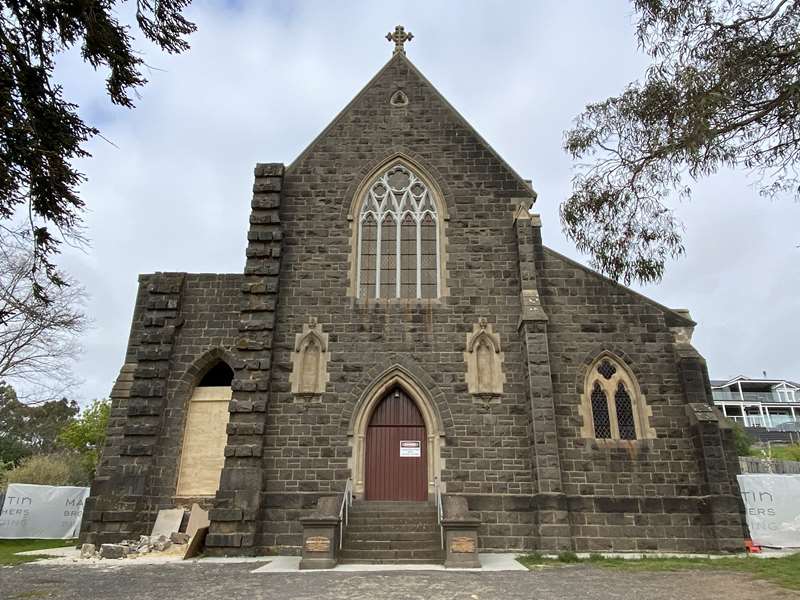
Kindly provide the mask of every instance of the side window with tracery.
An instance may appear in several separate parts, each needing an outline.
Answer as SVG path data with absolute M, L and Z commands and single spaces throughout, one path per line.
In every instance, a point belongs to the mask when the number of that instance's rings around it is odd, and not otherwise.
M 595 360 L 590 368 L 586 380 L 582 406 L 584 421 L 583 436 L 601 439 L 631 440 L 655 437 L 655 433 L 648 423 L 651 412 L 639 390 L 638 384 L 630 371 L 612 356 L 605 354 Z
M 357 263 L 357 297 L 366 299 L 385 298 L 438 298 L 441 294 L 440 249 L 440 216 L 433 193 L 421 178 L 404 165 L 398 163 L 382 172 L 366 190 L 358 216 Z

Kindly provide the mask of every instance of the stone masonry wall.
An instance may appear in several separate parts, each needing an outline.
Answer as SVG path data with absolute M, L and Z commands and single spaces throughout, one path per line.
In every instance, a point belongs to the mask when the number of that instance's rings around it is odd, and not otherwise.
M 283 551 L 296 551 L 301 542 L 298 518 L 322 495 L 343 490 L 353 457 L 346 431 L 356 403 L 380 373 L 398 363 L 422 383 L 431 397 L 444 399 L 438 409 L 445 423 L 446 445 L 442 449 L 442 477 L 450 494 L 530 494 L 532 474 L 528 433 L 529 418 L 521 343 L 517 335 L 519 282 L 511 218 L 519 198 L 533 195 L 452 112 L 404 58 L 396 57 L 316 144 L 286 171 L 281 212 L 284 240 L 273 357 L 274 365 L 263 460 L 266 484 L 261 545 Z M 349 297 L 351 254 L 351 224 L 347 217 L 355 189 L 369 172 L 398 152 L 419 163 L 442 189 L 450 219 L 446 225 L 446 285 L 450 295 L 439 301 L 391 301 L 359 300 Z M 502 397 L 476 398 L 466 392 L 464 355 L 466 335 L 481 316 L 487 317 L 501 337 L 506 380 Z M 309 317 L 316 317 L 328 339 L 331 354 L 326 394 L 295 398 L 289 391 L 290 356 L 295 337 Z M 390 107 L 390 95 L 401 87 L 410 99 L 406 107 Z
M 90 498 L 87 502 L 81 537 L 92 542 L 116 541 L 148 533 L 159 509 L 175 506 L 175 490 L 187 401 L 206 369 L 220 359 L 231 360 L 230 350 L 237 332 L 241 275 L 157 273 L 141 276 L 125 364 L 111 393 L 112 405 L 108 436 Z

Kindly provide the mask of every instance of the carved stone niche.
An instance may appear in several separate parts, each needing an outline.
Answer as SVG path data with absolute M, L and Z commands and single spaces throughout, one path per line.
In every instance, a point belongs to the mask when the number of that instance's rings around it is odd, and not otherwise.
M 505 376 L 502 370 L 504 356 L 501 351 L 499 335 L 493 332 L 492 326 L 485 318 L 481 318 L 473 327 L 473 331 L 467 335 L 466 348 L 464 355 L 467 368 L 466 379 L 469 393 L 477 395 L 498 395 L 503 393 L 503 385 L 505 381 Z
M 296 334 L 294 349 L 291 356 L 292 368 L 290 379 L 292 393 L 296 395 L 314 395 L 324 393 L 329 377 L 327 366 L 330 356 L 328 349 L 328 335 L 323 332 L 315 317 L 310 317 L 307 324 L 303 324 L 303 332 Z

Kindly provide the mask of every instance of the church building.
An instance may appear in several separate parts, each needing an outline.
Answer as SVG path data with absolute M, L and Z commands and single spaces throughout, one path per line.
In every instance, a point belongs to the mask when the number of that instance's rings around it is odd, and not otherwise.
M 300 554 L 305 545 L 303 519 L 317 513 L 321 499 L 354 494 L 339 558 L 354 560 L 430 561 L 441 554 L 437 499 L 458 499 L 475 522 L 480 552 L 729 551 L 743 547 L 744 529 L 732 429 L 713 406 L 706 363 L 690 343 L 694 324 L 686 310 L 669 309 L 544 246 L 531 182 L 518 175 L 412 64 L 404 48 L 412 35 L 399 26 L 389 36 L 394 55 L 293 163 L 256 164 L 244 272 L 232 274 L 158 273 L 141 275 L 125 361 L 114 386 L 107 442 L 84 515 L 82 540 L 102 544 L 149 533 L 158 510 L 200 504 L 211 511 L 205 552 L 229 555 Z M 388 539 L 392 531 L 420 534 Z

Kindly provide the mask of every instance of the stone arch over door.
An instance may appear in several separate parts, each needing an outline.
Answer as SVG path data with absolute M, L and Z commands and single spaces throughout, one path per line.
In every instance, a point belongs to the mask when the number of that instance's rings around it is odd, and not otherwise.
M 433 494 L 435 478 L 441 480 L 441 450 L 445 441 L 445 431 L 440 414 L 428 390 L 407 370 L 400 366 L 394 366 L 384 372 L 363 391 L 352 414 L 348 429 L 348 439 L 352 450 L 350 464 L 353 480 L 354 493 L 359 498 L 363 498 L 365 493 L 366 443 L 367 429 L 376 408 L 388 393 L 396 387 L 401 388 L 415 404 L 425 424 L 427 440 L 427 484 L 429 497 Z

